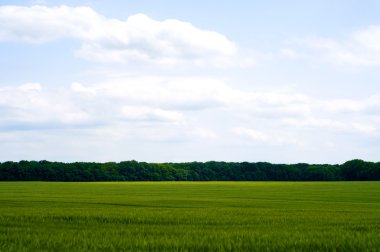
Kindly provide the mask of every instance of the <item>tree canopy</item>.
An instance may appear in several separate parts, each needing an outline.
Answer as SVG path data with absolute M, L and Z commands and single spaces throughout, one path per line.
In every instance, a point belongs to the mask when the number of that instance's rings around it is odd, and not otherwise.
M 99 163 L 89 162 L 79 162 L 69 163 L 42 161 L 25 161 L 15 162 L 9 161 L 0 163 L 0 180 L 3 181 L 325 181 L 380 180 L 380 163 L 368 162 L 356 159 L 348 161 L 341 165 L 319 164 L 308 164 L 304 163 L 292 164 L 273 164 L 265 162 L 258 162 L 254 163 L 246 162 L 218 162 L 214 161 L 206 162 L 172 163 L 151 163 L 131 161 Z

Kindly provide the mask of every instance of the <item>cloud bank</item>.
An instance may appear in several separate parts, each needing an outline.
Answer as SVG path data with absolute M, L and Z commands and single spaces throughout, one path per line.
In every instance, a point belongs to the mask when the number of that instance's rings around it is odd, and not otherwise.
M 4 87 L 0 89 L 0 108 L 2 117 L 1 128 L 16 131 L 21 130 L 14 125 L 23 125 L 24 129 L 33 130 L 37 124 L 51 127 L 94 128 L 117 125 L 133 128 L 142 125 L 164 130 L 170 125 L 200 132 L 199 128 L 208 129 L 208 135 L 215 135 L 219 133 L 244 137 L 248 140 L 279 145 L 300 143 L 301 139 L 289 139 L 297 136 L 298 131 L 322 131 L 362 135 L 375 137 L 379 136 L 380 113 L 380 96 L 372 96 L 365 99 L 335 99 L 321 100 L 302 94 L 244 91 L 230 86 L 220 80 L 204 78 L 179 78 L 151 76 L 108 80 L 104 82 L 89 84 L 83 84 L 76 82 L 65 88 L 55 89 L 46 89 L 40 83 L 29 83 L 14 87 Z M 223 127 L 219 125 L 221 114 L 228 122 Z

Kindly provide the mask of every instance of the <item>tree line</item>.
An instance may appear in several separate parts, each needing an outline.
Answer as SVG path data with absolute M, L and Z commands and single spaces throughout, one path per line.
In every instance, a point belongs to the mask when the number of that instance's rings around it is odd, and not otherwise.
M 0 181 L 350 181 L 357 180 L 361 181 L 374 180 L 380 180 L 380 162 L 375 163 L 356 159 L 344 163 L 340 165 L 299 163 L 297 164 L 273 164 L 265 162 L 218 162 L 214 161 L 206 162 L 172 163 L 151 163 L 131 161 L 99 163 L 87 162 L 64 163 L 60 162 L 38 161 L 27 161 L 13 162 L 11 161 L 0 163 Z

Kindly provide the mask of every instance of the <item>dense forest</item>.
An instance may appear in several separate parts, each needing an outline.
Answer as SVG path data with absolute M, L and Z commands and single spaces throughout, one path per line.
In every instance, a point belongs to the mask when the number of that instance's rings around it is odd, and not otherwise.
M 151 163 L 131 161 L 100 163 L 83 162 L 69 163 L 42 161 L 32 161 L 8 162 L 0 163 L 0 181 L 341 181 L 364 180 L 380 180 L 380 162 L 374 163 L 356 159 L 344 163 L 340 165 L 318 164 L 308 164 L 304 163 L 294 164 L 273 164 L 265 162 L 250 163 L 248 162 L 220 162 L 212 161 L 203 163 L 201 162 L 179 163 Z

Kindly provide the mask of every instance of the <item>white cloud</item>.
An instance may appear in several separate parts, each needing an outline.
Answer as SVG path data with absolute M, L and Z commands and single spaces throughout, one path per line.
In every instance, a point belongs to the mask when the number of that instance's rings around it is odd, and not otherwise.
M 283 122 L 292 126 L 300 128 L 324 128 L 330 130 L 343 130 L 345 127 L 345 123 L 341 121 L 337 120 L 322 118 L 317 118 L 312 117 L 308 118 L 303 118 L 299 119 L 295 118 L 287 118 L 283 119 Z
M 108 31 L 106 36 L 101 36 L 95 40 L 90 40 L 84 43 L 77 55 L 81 57 L 103 61 L 122 61 L 132 59 L 157 62 L 167 64 L 174 64 L 183 60 L 188 60 L 196 62 L 206 59 L 222 60 L 226 57 L 230 57 L 235 55 L 237 51 L 236 45 L 221 34 L 211 31 L 202 30 L 197 28 L 186 22 L 170 19 L 160 22 L 152 19 L 143 14 L 137 14 L 128 18 L 125 22 L 112 20 L 107 25 Z
M 127 117 L 138 120 L 158 118 L 160 113 L 163 119 L 165 112 L 167 121 L 177 121 L 195 119 L 202 113 L 223 113 L 227 116 L 246 123 L 253 123 L 258 120 L 263 120 L 270 125 L 282 122 L 286 125 L 297 128 L 311 128 L 336 131 L 376 134 L 378 122 L 372 117 L 380 112 L 380 101 L 378 96 L 374 96 L 364 99 L 335 99 L 321 100 L 299 93 L 253 92 L 233 88 L 220 80 L 208 78 L 182 78 L 147 76 L 148 77 L 114 79 L 90 85 L 76 84 L 72 86 L 72 90 L 76 93 L 85 95 L 91 94 L 95 100 L 112 100 L 113 105 L 118 104 L 127 108 Z
M 276 145 L 281 145 L 298 144 L 298 140 L 285 135 L 277 132 L 265 133 L 262 131 L 256 129 L 250 128 L 241 127 L 237 127 L 233 129 L 233 132 L 237 135 L 246 139 L 248 143 L 255 144 Z
M 186 110 L 194 110 L 208 108 L 218 106 L 222 106 L 224 102 L 224 96 L 233 90 L 221 81 L 210 78 L 205 78 L 183 77 L 179 78 L 152 76 L 146 77 L 124 78 L 114 79 L 86 86 L 78 83 L 72 85 L 72 90 L 79 93 L 88 93 L 95 94 L 99 97 L 106 97 L 128 104 L 150 106 L 159 106 L 166 109 L 171 108 Z
M 149 139 L 153 141 L 194 141 L 198 139 L 232 142 L 242 140 L 249 144 L 262 145 L 293 145 L 300 146 L 306 142 L 312 144 L 313 136 L 324 133 L 354 135 L 366 137 L 374 137 L 379 136 L 380 121 L 377 117 L 380 103 L 379 97 L 375 96 L 366 99 L 322 100 L 301 94 L 245 91 L 230 86 L 220 80 L 208 78 L 186 78 L 158 76 L 111 79 L 93 84 L 84 84 L 77 82 L 66 88 L 49 89 L 38 83 L 28 83 L 15 87 L 4 87 L 0 89 L 0 131 L 16 131 L 28 129 L 35 130 L 50 128 L 60 128 L 87 129 L 85 134 L 92 134 L 90 129 L 97 129 L 111 135 Z
M 231 65 L 238 52 L 237 46 L 225 36 L 214 31 L 203 30 L 195 27 L 190 23 L 172 19 L 161 21 L 154 20 L 143 14 L 137 14 L 129 17 L 125 21 L 107 18 L 99 14 L 89 7 L 70 7 L 64 6 L 56 7 L 34 6 L 30 7 L 14 6 L 0 6 L 0 41 L 16 41 L 30 43 L 44 43 L 63 38 L 72 38 L 82 40 L 82 45 L 75 55 L 90 60 L 109 62 L 122 62 L 134 60 L 173 65 L 182 62 L 189 62 L 199 65 L 209 65 L 222 66 Z
M 271 139 L 269 136 L 262 132 L 254 129 L 249 129 L 241 127 L 239 127 L 232 130 L 239 135 L 247 137 L 251 140 L 257 142 L 267 142 L 269 143 Z
M 98 28 L 96 28 L 96 24 L 102 24 L 104 18 L 88 7 L 80 7 L 72 8 L 65 6 L 56 7 L 34 6 L 30 7 L 16 6 L 0 6 L 0 40 L 7 41 L 15 41 L 31 43 L 43 43 L 63 38 L 95 39 L 100 36 Z
M 216 139 L 218 136 L 214 131 L 208 128 L 196 127 L 191 131 L 191 137 L 200 137 L 202 139 Z
M 285 58 L 294 59 L 300 58 L 300 56 L 294 49 L 288 48 L 284 48 L 280 50 L 281 55 L 285 57 Z
M 176 111 L 164 110 L 165 109 L 146 107 L 148 106 L 123 106 L 122 109 L 122 114 L 126 119 L 136 121 L 168 121 L 179 122 L 183 120 L 183 115 L 180 113 Z
M 325 101 L 321 101 L 315 106 L 318 106 L 325 111 L 329 113 L 333 113 L 337 114 L 341 113 L 372 114 L 378 114 L 380 111 L 380 96 L 374 95 L 364 99 L 358 100 L 348 99 L 334 99 Z
M 291 50 L 301 55 L 305 58 L 308 56 L 313 58 L 340 65 L 349 65 L 355 67 L 374 67 L 380 65 L 380 25 L 374 25 L 354 32 L 350 34 L 344 39 L 337 39 L 325 37 L 319 37 L 299 38 L 292 41 L 294 43 L 302 47 L 306 47 L 306 49 L 310 49 L 313 51 L 305 51 L 301 48 Z M 288 51 L 284 53 L 291 57 Z
M 79 125 L 91 122 L 92 121 L 91 117 L 87 112 L 76 106 L 66 92 L 59 91 L 59 93 L 55 92 L 51 92 L 47 90 L 43 91 L 42 85 L 38 83 L 28 83 L 15 87 L 6 87 L 0 89 L 0 109 L 2 109 L 1 118 L 1 127 L 10 129 L 7 130 L 12 130 L 12 126 L 17 129 L 21 127 L 24 129 L 39 127 L 46 128 L 67 125 Z
M 355 121 L 349 120 L 342 118 L 337 119 L 327 118 L 322 117 L 322 118 L 315 117 L 303 118 L 287 118 L 282 120 L 282 122 L 293 127 L 298 128 L 314 129 L 319 130 L 336 132 L 337 133 L 370 135 L 374 136 L 378 136 L 378 128 L 374 120 L 370 120 L 368 123 L 368 118 L 365 116 L 361 118 L 354 118 Z
M 365 29 L 361 30 L 358 31 L 353 34 L 353 40 L 365 48 L 372 51 L 380 52 L 380 25 L 376 25 L 378 26 L 371 26 Z
M 353 122 L 352 124 L 352 128 L 356 131 L 370 135 L 376 134 L 378 130 L 376 126 L 367 122 Z
M 73 82 L 71 85 L 71 89 L 73 92 L 82 93 L 86 94 L 95 95 L 97 91 L 96 89 L 88 88 L 84 86 L 82 86 L 84 85 L 78 82 Z
M 71 88 L 75 93 L 86 95 L 90 94 L 96 96 L 98 100 L 107 99 L 112 99 L 114 103 L 121 103 L 127 106 L 146 106 L 168 110 L 195 111 L 214 109 L 224 110 L 229 113 L 256 118 L 304 117 L 311 113 L 311 99 L 305 95 L 297 93 L 292 94 L 288 93 L 260 92 L 244 91 L 230 86 L 220 80 L 211 78 L 177 77 L 171 77 L 147 76 L 145 77 L 135 77 L 112 79 L 99 83 L 87 85 L 77 83 L 73 83 Z
M 40 83 L 28 83 L 21 85 L 19 88 L 19 90 L 28 92 L 29 91 L 36 91 L 38 92 L 42 90 L 42 87 Z

